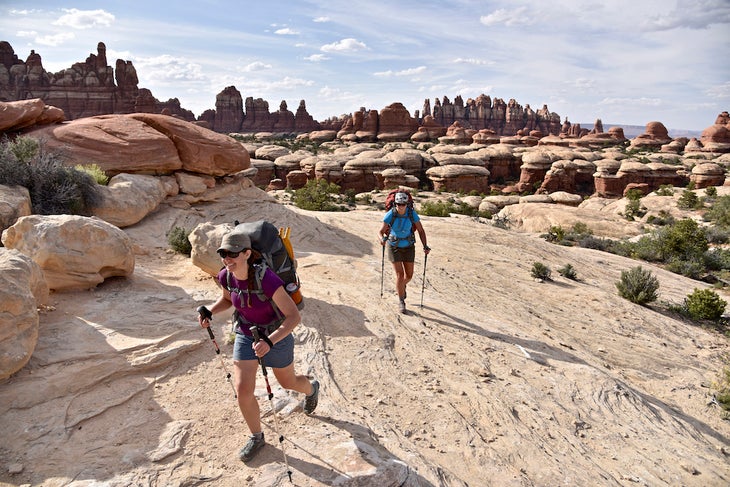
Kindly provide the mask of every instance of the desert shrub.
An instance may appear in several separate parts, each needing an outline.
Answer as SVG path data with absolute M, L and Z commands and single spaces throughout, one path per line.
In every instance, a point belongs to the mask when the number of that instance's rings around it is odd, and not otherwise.
M 613 241 L 609 239 L 597 237 L 590 235 L 581 238 L 578 242 L 578 246 L 584 248 L 597 250 L 606 251 L 613 245 Z
M 647 223 L 659 226 L 663 226 L 670 225 L 675 223 L 675 218 L 665 210 L 660 210 L 658 215 L 650 215 L 647 219 Z
M 510 221 L 509 223 L 509 218 L 506 216 L 501 216 L 497 214 L 491 217 L 492 223 L 493 226 L 499 228 L 506 230 L 509 229 Z
M 176 226 L 168 233 L 167 237 L 168 243 L 172 249 L 176 252 L 189 256 L 191 256 L 192 246 L 188 238 L 189 232 L 184 228 Z
M 717 293 L 709 289 L 694 289 L 694 291 L 685 298 L 685 306 L 690 316 L 694 319 L 702 319 L 714 321 L 718 321 L 724 313 L 727 302 L 721 298 Z
M 708 249 L 708 244 L 706 236 L 703 229 L 693 219 L 683 219 L 670 226 L 659 229 L 655 234 L 658 250 L 662 261 L 667 261 L 675 257 L 684 260 L 689 260 L 700 258 Z
M 678 208 L 685 209 L 698 209 L 702 207 L 702 203 L 696 193 L 687 189 L 688 190 L 684 190 L 677 202 Z
M 725 270 L 730 270 L 730 249 L 716 247 L 709 250 L 703 255 L 704 265 L 707 269 L 716 271 Z
M 64 214 L 89 215 L 92 209 L 100 203 L 101 195 L 95 180 L 85 172 L 66 166 L 60 153 L 44 151 L 42 145 L 33 139 L 20 137 L 12 141 L 4 140 L 0 149 L 0 184 L 26 187 L 29 191 L 33 213 L 44 215 Z
M 551 269 L 543 263 L 538 262 L 534 262 L 531 271 L 531 276 L 536 279 L 547 280 L 551 280 Z
M 709 202 L 714 201 L 717 197 L 717 188 L 714 186 L 710 186 L 705 188 L 705 198 L 704 196 L 705 201 Z
M 705 221 L 709 221 L 722 228 L 730 228 L 730 195 L 726 195 L 718 198 L 715 201 L 705 213 L 703 217 Z
M 566 265 L 558 269 L 558 273 L 563 277 L 572 280 L 577 280 L 577 272 L 573 266 L 568 262 Z
M 659 189 L 655 191 L 658 196 L 673 196 L 674 194 L 674 189 L 672 185 L 668 184 L 666 185 L 660 185 Z
M 90 175 L 94 179 L 97 184 L 102 185 L 108 185 L 109 178 L 103 170 L 96 164 L 92 164 L 90 165 L 76 165 L 75 169 L 81 172 L 84 172 Z
M 542 236 L 546 241 L 554 243 L 559 243 L 563 241 L 565 237 L 565 230 L 559 225 L 556 226 L 554 225 L 549 228 L 548 233 Z
M 626 198 L 629 200 L 626 205 L 623 215 L 627 220 L 632 221 L 645 215 L 647 210 L 641 203 L 640 201 L 644 194 L 639 190 L 635 189 L 631 189 L 626 192 Z
M 620 296 L 634 303 L 642 305 L 654 301 L 658 298 L 657 291 L 659 287 L 658 279 L 649 271 L 643 269 L 640 265 L 627 271 L 622 271 L 620 281 L 615 283 Z
M 487 212 L 481 212 L 476 208 L 474 208 L 464 202 L 457 204 L 452 201 L 438 201 L 436 202 L 426 202 L 422 203 L 420 208 L 419 213 L 424 215 L 442 217 L 447 217 L 452 213 L 466 215 L 474 217 L 478 217 L 491 218 L 491 214 Z
M 674 257 L 665 263 L 666 269 L 673 273 L 682 275 L 694 279 L 699 279 L 705 273 L 705 268 L 704 259 L 700 260 L 696 259 L 684 260 Z
M 343 209 L 336 203 L 336 198 L 334 195 L 339 194 L 340 187 L 333 183 L 329 183 L 322 179 L 315 179 L 313 180 L 308 180 L 305 186 L 294 191 L 292 198 L 292 202 L 298 207 L 306 210 L 319 211 L 339 211 Z

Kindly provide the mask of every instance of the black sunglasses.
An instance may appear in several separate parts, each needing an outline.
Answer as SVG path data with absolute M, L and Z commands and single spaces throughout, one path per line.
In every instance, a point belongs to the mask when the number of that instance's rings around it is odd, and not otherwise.
M 225 258 L 228 257 L 233 259 L 238 257 L 242 251 L 235 252 L 224 250 L 219 250 L 218 253 L 221 258 Z
M 406 203 L 396 203 L 396 206 L 406 206 Z

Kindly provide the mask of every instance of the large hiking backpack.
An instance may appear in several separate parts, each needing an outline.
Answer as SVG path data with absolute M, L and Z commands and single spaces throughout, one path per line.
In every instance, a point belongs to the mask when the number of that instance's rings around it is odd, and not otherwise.
M 296 271 L 297 264 L 294 255 L 290 239 L 290 227 L 278 229 L 270 222 L 263 220 L 258 221 L 240 223 L 235 220 L 235 228 L 231 231 L 243 233 L 249 236 L 252 248 L 261 254 L 261 260 L 254 265 L 255 271 L 255 284 L 253 290 L 239 290 L 231 287 L 230 273 L 226 274 L 226 287 L 229 292 L 246 293 L 253 293 L 263 300 L 269 300 L 262 289 L 261 282 L 267 268 L 275 272 L 284 282 L 285 289 L 300 310 L 305 306 L 300 289 L 301 284 Z M 270 325 L 267 333 L 271 333 L 279 325 L 283 318 L 274 301 L 270 300 L 272 306 L 278 318 L 274 328 Z M 234 327 L 242 327 L 245 321 L 238 312 L 234 311 Z
M 394 208 L 395 204 L 395 195 L 398 193 L 404 193 L 408 196 L 406 215 L 411 221 L 411 233 L 407 239 L 401 239 L 404 240 L 408 240 L 411 244 L 415 244 L 415 220 L 413 215 L 415 211 L 413 198 L 409 190 L 400 188 L 397 188 L 390 191 L 386 197 L 385 204 L 385 208 L 386 212 Z M 391 220 L 385 222 L 390 228 L 393 224 L 397 216 L 394 209 Z M 393 245 L 396 245 L 395 240 Z

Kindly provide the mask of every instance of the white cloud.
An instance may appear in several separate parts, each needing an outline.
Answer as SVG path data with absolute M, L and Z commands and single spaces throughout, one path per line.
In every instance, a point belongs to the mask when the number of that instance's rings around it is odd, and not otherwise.
M 707 96 L 711 98 L 718 99 L 726 99 L 730 98 L 730 81 L 723 84 L 711 87 L 706 91 Z
M 428 69 L 426 66 L 420 66 L 415 68 L 411 68 L 399 71 L 395 71 L 387 70 L 389 71 L 378 72 L 374 73 L 375 76 L 384 77 L 389 77 L 396 76 L 394 77 L 405 76 L 411 76 L 419 74 L 424 72 Z
M 250 63 L 242 68 L 241 69 L 242 72 L 254 72 L 271 69 L 273 65 L 264 63 L 259 61 L 254 61 L 256 62 Z
M 319 62 L 329 60 L 330 58 L 323 54 L 314 54 L 303 58 L 305 60 L 313 62 Z
M 461 64 L 484 65 L 495 65 L 494 61 L 490 61 L 472 58 L 456 58 L 452 63 Z
M 283 28 L 275 31 L 274 33 L 278 35 L 298 35 L 300 32 L 296 30 L 289 28 Z
M 353 52 L 365 49 L 368 47 L 363 43 L 353 38 L 347 38 L 341 40 L 334 43 L 324 45 L 319 49 L 324 52 Z
M 55 47 L 67 41 L 71 40 L 75 38 L 75 34 L 72 32 L 66 32 L 57 34 L 38 37 L 34 40 L 41 45 Z
M 321 17 L 314 18 L 313 21 L 319 23 L 329 22 L 331 20 L 330 18 L 325 16 L 321 16 Z
M 19 37 L 33 37 L 37 36 L 38 33 L 35 31 L 19 31 L 15 34 Z
M 480 17 L 480 21 L 483 25 L 488 26 L 499 25 L 503 24 L 509 27 L 524 25 L 530 25 L 534 23 L 534 19 L 528 16 L 527 17 L 528 7 L 520 7 L 512 10 L 499 9 L 488 15 L 482 16 Z
M 616 97 L 610 98 L 604 98 L 598 102 L 599 105 L 608 106 L 615 106 L 619 105 L 624 106 L 630 106 L 634 107 L 638 106 L 649 107 L 657 107 L 663 104 L 661 99 L 644 97 L 638 98 L 626 98 Z
M 147 79 L 159 81 L 162 80 L 183 81 L 198 81 L 207 79 L 200 65 L 181 58 L 174 57 L 169 55 L 164 55 L 160 56 L 147 58 L 136 58 L 133 62 L 138 73 L 143 71 Z
M 33 9 L 21 9 L 23 10 L 16 9 L 12 9 L 8 12 L 12 15 L 30 15 L 40 11 L 39 10 Z
M 721 1 L 707 0 L 695 0 L 690 2 L 683 2 L 681 9 L 676 8 L 668 12 L 648 18 L 643 24 L 647 28 L 651 30 L 671 30 L 677 28 L 700 29 L 706 29 L 715 24 L 730 24 L 730 3 Z
M 115 19 L 115 16 L 103 10 L 79 10 L 75 9 L 63 9 L 67 13 L 52 23 L 54 25 L 70 27 L 77 29 L 86 29 L 98 26 L 111 26 Z

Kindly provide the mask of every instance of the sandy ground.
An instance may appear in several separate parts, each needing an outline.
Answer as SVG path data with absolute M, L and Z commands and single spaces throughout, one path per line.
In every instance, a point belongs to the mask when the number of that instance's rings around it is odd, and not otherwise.
M 505 230 L 468 218 L 422 218 L 433 250 L 426 264 L 419 247 L 414 278 L 408 289 L 409 315 L 397 314 L 393 275 L 387 260 L 381 282 L 381 249 L 375 239 L 382 213 L 365 209 L 344 213 L 314 213 L 283 205 L 250 188 L 229 199 L 185 209 L 166 204 L 139 224 L 124 230 L 135 240 L 137 263 L 131 279 L 111 279 L 91 291 L 54 294 L 41 316 L 40 339 L 30 363 L 0 387 L 0 485 L 65 486 L 196 486 L 286 485 L 309 486 L 718 486 L 730 484 L 730 424 L 712 401 L 713 385 L 728 362 L 728 340 L 719 334 L 662 314 L 657 307 L 640 307 L 618 297 L 615 286 L 621 272 L 639 263 L 597 251 L 553 245 L 533 234 Z M 223 368 L 232 371 L 227 317 L 216 317 L 213 328 L 223 356 L 217 356 L 207 334 L 197 325 L 195 307 L 213 302 L 219 292 L 212 278 L 167 248 L 165 233 L 176 225 L 191 229 L 198 223 L 261 219 L 290 226 L 306 301 L 302 323 L 296 330 L 297 371 L 318 378 L 322 385 L 319 407 L 313 416 L 302 414 L 302 395 L 284 392 L 269 373 L 275 398 L 269 401 L 260 372 L 257 389 L 269 445 L 248 466 L 236 457 L 248 434 Z M 679 304 L 699 283 L 642 263 L 660 279 L 660 300 Z M 536 282 L 529 273 L 534 261 L 553 268 L 553 281 Z M 565 280 L 555 271 L 569 262 L 577 270 L 579 281 Z

